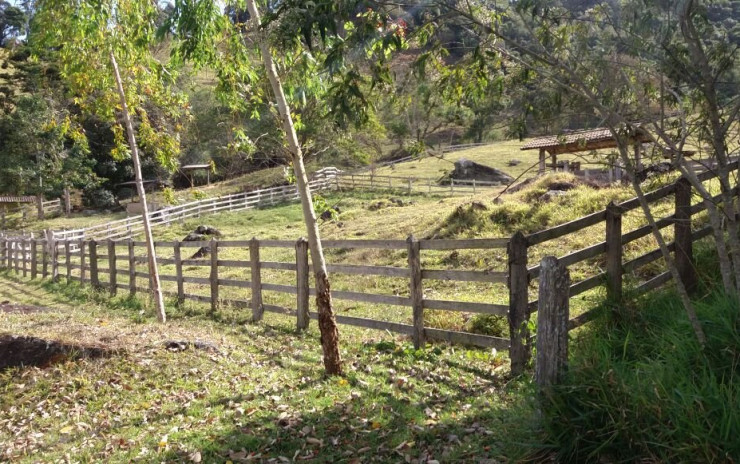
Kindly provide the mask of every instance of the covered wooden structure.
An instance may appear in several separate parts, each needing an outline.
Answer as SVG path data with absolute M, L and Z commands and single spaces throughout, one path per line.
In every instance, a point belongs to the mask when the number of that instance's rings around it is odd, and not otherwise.
M 192 174 L 192 173 L 199 170 L 205 170 L 207 174 L 207 185 L 210 185 L 210 175 L 212 168 L 212 164 L 192 164 L 188 165 L 185 165 L 180 168 L 183 172 L 190 172 L 190 180 L 191 188 L 194 184 L 194 180 Z
M 595 129 L 569 132 L 564 134 L 542 137 L 532 140 L 522 146 L 521 150 L 539 150 L 539 164 L 538 173 L 543 174 L 546 169 L 546 160 L 548 153 L 551 159 L 553 170 L 557 170 L 557 155 L 584 152 L 602 149 L 617 148 L 618 144 L 610 130 L 606 128 L 599 128 Z M 642 167 L 642 145 L 652 141 L 646 131 L 638 127 L 635 134 L 629 140 L 629 144 L 634 147 L 635 169 L 639 171 Z M 621 169 L 618 164 L 614 169 L 617 180 L 621 179 Z M 564 170 L 568 170 L 568 163 L 563 163 Z

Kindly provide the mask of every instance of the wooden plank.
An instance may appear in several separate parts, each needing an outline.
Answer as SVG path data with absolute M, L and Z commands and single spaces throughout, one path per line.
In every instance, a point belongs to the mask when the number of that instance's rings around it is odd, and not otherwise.
M 258 239 L 252 238 L 249 243 L 251 276 L 251 297 L 252 317 L 253 321 L 260 321 L 263 316 L 263 312 L 265 308 L 262 297 L 261 269 L 260 252 L 260 243 Z
M 322 245 L 326 248 L 336 248 L 359 249 L 407 249 L 406 241 L 402 240 L 323 240 Z
M 417 350 L 425 346 L 424 321 L 424 302 L 422 282 L 422 273 L 420 257 L 420 242 L 412 235 L 407 240 L 408 263 L 410 276 L 409 283 L 409 291 L 412 309 L 414 331 L 413 335 L 414 345 Z
M 248 268 L 252 267 L 250 261 L 246 260 L 218 260 L 218 267 L 227 267 Z
M 675 191 L 675 184 L 671 184 L 650 192 L 649 192 L 644 195 L 645 200 L 650 203 L 663 199 L 670 195 Z M 618 204 L 623 213 L 640 207 L 640 203 L 637 197 Z
M 425 328 L 426 334 L 429 339 L 448 342 L 454 344 L 470 345 L 488 348 L 494 348 L 498 350 L 505 350 L 509 349 L 510 340 L 496 337 L 477 334 L 444 330 L 432 328 Z
M 381 266 L 346 265 L 341 264 L 327 264 L 327 271 L 331 273 L 354 275 L 372 275 L 394 277 L 408 277 L 409 273 L 408 269 L 399 267 Z M 313 270 L 313 266 L 310 266 L 310 270 Z
M 622 234 L 622 245 L 624 245 L 638 239 L 651 234 L 652 232 L 652 227 L 649 225 L 647 225 L 626 233 Z M 656 224 L 660 230 L 674 224 L 674 215 L 671 216 L 657 220 Z
M 295 286 L 291 285 L 276 284 L 268 283 L 262 283 L 261 288 L 262 291 L 273 291 L 283 293 L 293 294 L 297 294 L 297 290 Z M 331 293 L 334 294 L 334 292 Z
M 425 270 L 422 270 L 422 278 L 425 280 L 439 280 L 465 282 L 507 283 L 508 275 L 506 272 L 494 271 L 474 271 L 452 270 Z
M 623 272 L 628 273 L 633 271 L 638 268 L 655 261 L 663 257 L 662 252 L 659 248 L 650 252 L 644 254 L 623 264 Z M 675 244 L 671 243 L 670 245 L 672 249 Z
M 264 247 L 287 248 L 294 248 L 295 243 L 290 241 L 284 240 L 260 240 L 260 246 Z
M 424 299 L 423 304 L 425 309 L 447 310 L 452 311 L 467 312 L 483 314 L 491 314 L 505 316 L 508 314 L 509 309 L 509 305 L 503 305 L 483 303 L 467 302 L 454 301 L 436 300 Z
M 251 282 L 243 280 L 231 279 L 218 279 L 218 285 L 223 286 L 229 287 L 244 288 L 251 288 Z
M 348 291 L 340 291 L 332 290 L 332 297 L 336 299 L 379 304 L 384 304 L 398 306 L 411 306 L 411 299 L 407 297 L 394 296 L 390 295 L 382 295 Z M 311 289 L 311 295 L 315 294 L 313 289 Z
M 273 262 L 267 261 L 263 261 L 259 263 L 259 267 L 266 269 L 287 270 L 292 271 L 296 271 L 296 265 L 293 263 Z
M 423 250 L 447 250 L 470 249 L 484 249 L 505 248 L 509 242 L 509 238 L 496 238 L 492 239 L 464 239 L 446 240 L 442 239 L 428 240 L 420 240 L 420 248 Z
M 208 278 L 192 277 L 183 277 L 182 279 L 184 283 L 190 283 L 194 284 L 209 285 L 210 283 L 210 279 Z
M 180 261 L 183 266 L 210 266 L 210 261 L 206 259 L 184 259 Z
M 177 282 L 177 276 L 165 275 L 160 275 L 160 280 L 162 281 Z
M 600 243 L 581 249 L 558 258 L 558 261 L 563 263 L 566 267 L 582 261 L 596 256 L 605 252 L 606 250 L 606 242 L 600 242 Z M 530 268 L 528 268 L 530 277 L 532 279 L 537 278 L 540 273 L 540 265 Z
M 70 241 L 66 240 L 64 243 L 65 257 L 65 266 L 66 278 L 68 284 L 71 280 L 72 275 L 71 262 L 71 258 Z
M 337 323 L 358 327 L 380 330 L 386 330 L 391 332 L 404 334 L 407 335 L 413 335 L 414 329 L 412 325 L 377 320 L 343 315 L 337 315 L 335 316 Z M 315 312 L 311 312 L 310 315 L 311 319 L 318 320 L 318 314 Z
M 542 243 L 546 241 L 561 237 L 568 234 L 579 231 L 585 228 L 599 223 L 605 220 L 607 211 L 603 210 L 583 217 L 554 227 L 549 229 L 531 234 L 526 237 L 526 243 L 530 246 Z
M 296 243 L 295 247 L 296 251 L 296 296 L 297 320 L 296 322 L 298 331 L 306 330 L 308 328 L 310 319 L 309 314 L 309 270 L 308 247 L 308 241 L 304 238 L 300 238 Z
M 604 271 L 592 277 L 585 279 L 574 284 L 570 287 L 570 297 L 578 295 L 601 285 L 604 283 L 607 275 Z
M 280 314 L 285 314 L 290 315 L 294 313 L 290 309 L 275 305 L 265 304 L 262 305 L 264 311 Z
M 567 329 L 568 331 L 573 330 L 582 326 L 591 321 L 598 315 L 600 308 L 594 308 L 580 315 L 568 321 Z
M 647 281 L 635 289 L 635 294 L 640 295 L 649 291 L 656 289 L 661 286 L 670 281 L 672 277 L 669 271 L 667 271 Z
M 86 279 L 85 268 L 86 270 L 85 259 L 86 255 L 85 250 L 85 243 L 83 239 L 80 239 L 78 242 L 80 262 L 80 281 L 84 283 Z

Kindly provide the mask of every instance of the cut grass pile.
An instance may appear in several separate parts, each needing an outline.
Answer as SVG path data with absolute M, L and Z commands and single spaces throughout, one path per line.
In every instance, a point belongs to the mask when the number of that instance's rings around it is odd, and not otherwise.
M 259 324 L 214 321 L 189 308 L 167 307 L 172 321 L 163 327 L 144 315 L 139 300 L 103 296 L 77 286 L 30 282 L 3 272 L 0 298 L 53 309 L 30 314 L 1 313 L 3 331 L 65 341 L 124 348 L 123 352 L 108 359 L 67 362 L 44 369 L 15 369 L 0 373 L 0 456 L 14 462 L 168 462 L 280 462 L 307 460 L 314 462 L 485 462 L 515 460 L 525 452 L 519 443 L 532 443 L 533 412 L 527 401 L 528 384 L 507 380 L 504 360 L 488 351 L 436 345 L 416 352 L 405 339 L 354 329 L 342 328 L 342 355 L 345 360 L 345 377 L 323 378 L 319 341 L 315 324 L 306 334 L 296 334 L 286 319 L 269 317 Z M 166 340 L 201 340 L 217 346 L 218 352 L 193 349 L 173 351 L 163 347 Z

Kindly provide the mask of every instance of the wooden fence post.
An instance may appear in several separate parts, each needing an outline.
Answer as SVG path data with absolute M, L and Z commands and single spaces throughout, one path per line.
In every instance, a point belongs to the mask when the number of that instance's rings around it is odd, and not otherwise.
M 4 235 L 0 234 L 0 267 L 4 267 L 4 266 L 6 262 L 7 244 L 8 240 L 7 239 Z
M 541 390 L 558 383 L 562 376 L 567 365 L 568 340 L 569 300 L 570 277 L 567 268 L 554 257 L 548 256 L 541 261 L 539 283 L 538 317 L 536 347 L 535 382 Z
M 127 242 L 128 250 L 129 272 L 129 291 L 131 296 L 134 296 L 136 293 L 136 266 L 135 251 L 133 239 L 129 238 Z
M 178 305 L 182 305 L 184 302 L 184 289 L 183 272 L 181 254 L 181 242 L 177 241 L 174 245 L 174 260 L 176 276 L 177 290 L 177 299 Z
M 108 265 L 109 271 L 109 292 L 111 297 L 116 296 L 117 292 L 117 265 L 116 246 L 116 242 L 109 238 L 107 241 Z
M 508 319 L 511 339 L 510 344 L 511 374 L 520 375 L 523 371 L 530 358 L 530 349 L 528 341 L 529 333 L 527 325 L 529 318 L 529 299 L 528 295 L 529 275 L 527 268 L 527 239 L 521 232 L 517 232 L 511 239 L 507 247 L 509 276 L 509 308 Z
M 423 303 L 422 272 L 420 257 L 420 242 L 412 235 L 407 238 L 408 261 L 410 272 L 410 293 L 413 315 L 413 338 L 415 349 L 421 349 L 425 344 L 424 318 Z
M 23 239 L 20 243 L 20 250 L 22 254 L 21 256 L 22 260 L 22 273 L 23 277 L 27 277 L 28 269 L 27 270 L 28 265 L 28 261 L 29 239 Z
M 64 191 L 63 197 L 64 205 L 64 212 L 67 218 L 71 215 L 71 197 L 69 188 L 65 188 Z
M 215 239 L 211 239 L 210 244 L 211 259 L 210 280 L 211 313 L 215 313 L 219 308 L 219 296 L 218 273 L 218 243 Z
M 309 273 L 308 250 L 308 242 L 306 238 L 302 237 L 296 242 L 296 277 L 297 299 L 297 329 L 300 331 L 308 328 L 310 319 L 309 314 Z
M 47 231 L 44 231 L 44 238 L 42 242 L 42 254 L 41 258 L 42 270 L 42 278 L 45 279 L 48 277 L 48 263 L 49 259 L 50 243 Z
M 84 239 L 80 239 L 78 244 L 79 248 L 80 262 L 80 283 L 84 283 L 86 276 L 85 267 L 86 269 L 85 260 L 85 255 L 86 257 L 85 248 L 85 244 Z
M 100 288 L 99 276 L 98 271 L 98 261 L 97 242 L 94 238 L 88 242 L 89 244 L 89 257 L 90 265 L 89 263 L 90 273 L 90 281 L 93 288 L 98 289 Z
M 250 254 L 251 280 L 251 305 L 253 314 L 252 319 L 254 322 L 262 320 L 264 310 L 262 296 L 261 275 L 260 252 L 258 239 L 255 237 L 251 239 L 249 246 Z
M 71 262 L 71 256 L 70 241 L 68 238 L 65 242 L 65 269 L 67 282 L 68 284 L 72 281 Z
M 51 276 L 53 282 L 58 282 L 59 278 L 58 257 L 59 252 L 58 248 L 58 244 L 50 230 L 48 236 L 49 245 L 50 249 L 51 269 Z
M 612 200 L 606 208 L 606 235 L 605 239 L 606 247 L 607 298 L 611 301 L 617 303 L 622 300 L 622 278 L 623 274 L 622 261 L 623 257 L 622 238 L 622 215 L 621 210 Z
M 30 244 L 31 266 L 31 278 L 36 279 L 38 275 L 37 239 L 32 239 Z
M 43 220 L 44 218 L 43 197 L 42 195 L 37 195 L 36 198 L 37 214 L 38 220 Z
M 691 201 L 692 187 L 688 180 L 683 178 L 676 181 L 675 198 L 674 234 L 675 250 L 675 263 L 684 285 L 689 293 L 695 292 L 697 287 L 697 276 L 693 261 L 693 247 L 691 225 Z

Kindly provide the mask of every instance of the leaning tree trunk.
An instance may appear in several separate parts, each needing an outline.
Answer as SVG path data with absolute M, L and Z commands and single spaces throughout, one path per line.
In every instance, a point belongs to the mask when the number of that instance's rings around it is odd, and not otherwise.
M 316 284 L 316 299 L 318 311 L 325 370 L 328 375 L 337 375 L 342 373 L 342 367 L 338 344 L 339 334 L 332 305 L 329 280 L 310 190 L 308 184 L 308 180 L 303 161 L 302 153 L 283 88 L 277 72 L 275 64 L 272 58 L 269 43 L 265 34 L 261 32 L 262 36 L 259 40 L 262 57 L 271 86 L 276 99 L 280 117 L 286 136 L 292 159 L 299 194 L 308 236 Z M 250 14 L 256 26 L 260 28 L 261 20 L 255 0 L 247 0 L 247 6 Z
M 127 104 L 125 94 L 117 62 L 112 51 L 110 57 L 121 102 L 122 114 L 128 137 L 134 168 L 137 191 L 142 205 L 142 214 L 147 250 L 149 271 L 151 280 L 152 289 L 152 295 L 155 301 L 157 312 L 157 317 L 160 323 L 166 322 L 166 315 L 160 283 L 159 275 L 156 260 L 156 254 L 151 230 L 146 197 L 144 189 L 139 155 L 133 126 Z

